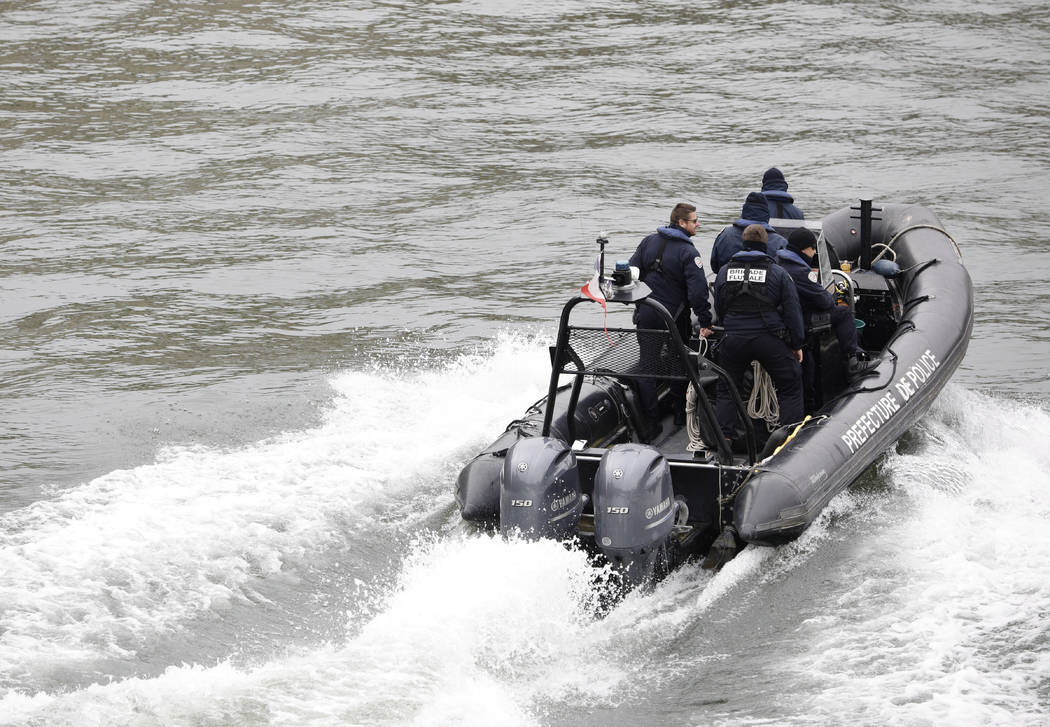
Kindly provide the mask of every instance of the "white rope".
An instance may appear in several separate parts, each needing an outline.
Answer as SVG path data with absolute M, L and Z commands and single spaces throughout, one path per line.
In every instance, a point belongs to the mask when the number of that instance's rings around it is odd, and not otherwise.
M 698 422 L 697 411 L 698 398 L 696 389 L 691 380 L 687 387 L 685 408 L 686 416 L 686 427 L 688 438 L 687 451 L 703 451 L 709 448 L 702 438 Z M 700 337 L 700 343 L 698 355 L 701 359 L 706 356 L 710 344 L 708 339 Z
M 752 361 L 754 384 L 753 385 L 747 408 L 748 417 L 765 420 L 769 431 L 775 430 L 779 425 L 779 406 L 771 377 L 761 366 L 758 361 Z
M 690 382 L 687 390 L 686 399 L 686 424 L 688 436 L 688 443 L 686 447 L 686 451 L 702 451 L 708 449 L 707 445 L 702 438 L 696 414 L 697 404 L 698 399 L 697 392 L 692 382 Z
M 770 376 L 756 360 L 752 362 L 754 383 L 747 407 L 748 417 L 765 420 L 769 432 L 779 427 L 779 404 L 776 397 L 776 391 Z M 711 449 L 702 438 L 696 414 L 697 406 L 697 392 L 690 381 L 686 396 L 686 427 L 688 438 L 687 451 L 701 451 Z
M 958 244 L 950 234 L 942 228 L 931 224 L 917 224 L 908 227 L 898 232 L 884 245 L 884 249 L 872 260 L 872 265 L 879 260 L 888 252 L 892 249 L 893 244 L 903 235 L 908 232 L 918 229 L 930 229 L 945 235 L 952 243 L 959 258 L 963 258 Z
M 879 260 L 884 256 L 888 254 L 890 255 L 890 261 L 896 261 L 896 251 L 892 249 L 889 245 L 882 243 L 874 243 L 871 249 L 880 248 L 884 249 L 877 255 L 872 264 L 873 264 Z

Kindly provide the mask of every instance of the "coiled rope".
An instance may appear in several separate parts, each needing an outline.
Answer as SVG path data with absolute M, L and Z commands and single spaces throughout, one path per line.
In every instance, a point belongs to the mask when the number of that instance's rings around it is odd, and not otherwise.
M 758 362 L 754 360 L 752 367 L 754 382 L 747 406 L 748 417 L 764 420 L 769 431 L 775 430 L 779 425 L 779 406 L 774 385 L 770 376 Z M 688 438 L 687 451 L 701 451 L 711 449 L 702 438 L 696 414 L 697 394 L 694 386 L 690 381 L 686 396 L 686 427 Z
M 688 386 L 686 397 L 686 425 L 688 437 L 687 451 L 702 451 L 709 448 L 702 438 L 696 414 L 697 402 L 698 397 L 696 389 L 691 381 Z
M 688 438 L 687 451 L 702 451 L 709 448 L 702 438 L 696 413 L 698 396 L 694 385 L 690 380 L 686 394 L 686 427 Z M 697 355 L 700 359 L 706 357 L 710 346 L 710 340 L 700 337 Z
M 779 426 L 779 405 L 772 379 L 758 361 L 752 361 L 753 384 L 747 407 L 748 417 L 765 420 L 768 430 L 772 431 Z

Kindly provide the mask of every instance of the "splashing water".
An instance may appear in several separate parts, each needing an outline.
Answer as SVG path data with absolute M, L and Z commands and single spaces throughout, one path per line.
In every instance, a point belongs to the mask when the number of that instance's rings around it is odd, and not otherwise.
M 833 502 L 799 541 L 776 549 L 748 548 L 716 575 L 687 564 L 648 593 L 632 593 L 602 618 L 595 617 L 604 578 L 580 552 L 554 543 L 525 543 L 457 532 L 449 504 L 457 467 L 544 391 L 547 371 L 545 341 L 504 335 L 490 350 L 417 371 L 342 373 L 331 381 L 336 394 L 323 426 L 230 451 L 195 448 L 170 449 L 150 466 L 116 472 L 5 515 L 0 538 L 0 673 L 8 690 L 0 699 L 0 724 L 97 725 L 570 724 L 585 716 L 621 725 L 665 708 L 667 695 L 686 691 L 674 718 L 714 724 L 851 720 L 863 724 L 924 724 L 977 717 L 987 723 L 1036 721 L 1046 702 L 1048 575 L 1050 544 L 1042 531 L 1050 508 L 1046 452 L 1029 444 L 1050 434 L 1050 414 L 1038 406 L 996 399 L 949 386 L 908 442 Z M 278 634 L 263 648 L 240 654 L 233 644 L 188 660 L 151 651 L 163 636 L 195 642 L 200 623 L 293 605 L 276 601 L 274 582 L 294 592 L 311 566 L 329 569 L 336 591 L 350 581 L 333 577 L 340 568 L 361 574 L 336 605 L 342 626 L 331 638 L 297 641 Z M 371 551 L 402 553 L 387 575 L 369 569 Z M 411 441 L 411 458 L 389 455 Z

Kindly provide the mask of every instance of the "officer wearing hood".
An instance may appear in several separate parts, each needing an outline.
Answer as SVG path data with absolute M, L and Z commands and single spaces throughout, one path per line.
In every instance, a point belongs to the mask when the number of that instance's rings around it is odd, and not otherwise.
M 700 255 L 691 240 L 698 228 L 698 218 L 695 205 L 680 203 L 672 210 L 669 226 L 660 228 L 642 240 L 629 262 L 640 270 L 640 279 L 648 285 L 652 292 L 650 297 L 663 305 L 674 319 L 683 341 L 688 342 L 691 332 L 690 308 L 696 314 L 700 328 L 700 335 L 705 337 L 711 334 L 712 317 L 707 280 Z M 643 406 L 654 428 L 658 430 L 659 414 L 655 384 L 650 379 L 639 379 L 639 387 Z M 641 329 L 664 329 L 664 322 L 654 310 L 641 305 L 637 310 L 636 326 Z M 685 424 L 685 382 L 676 382 L 672 387 L 672 405 L 676 424 Z M 654 352 L 642 350 L 643 357 Z
M 765 229 L 768 237 L 767 250 L 770 255 L 787 246 L 787 240 L 776 232 L 769 222 L 770 217 L 767 199 L 762 193 L 750 192 L 742 206 L 741 217 L 723 229 L 715 239 L 711 256 L 711 267 L 713 272 L 717 273 L 735 253 L 744 249 L 742 234 L 746 227 L 757 224 Z
M 796 287 L 790 275 L 766 254 L 767 233 L 763 226 L 755 224 L 742 230 L 743 250 L 734 254 L 719 271 L 714 285 L 715 310 L 725 332 L 718 349 L 718 361 L 740 389 L 745 372 L 753 360 L 757 360 L 774 381 L 782 426 L 803 419 L 803 391 L 801 367 L 804 336 L 802 312 Z M 726 437 L 732 439 L 736 434 L 737 412 L 726 385 L 721 379 L 718 385 L 716 411 L 720 427 Z
M 770 218 L 791 219 L 804 219 L 803 212 L 795 205 L 793 196 L 787 192 L 788 185 L 781 171 L 775 167 L 771 167 L 764 173 L 762 181 L 762 193 L 766 198 Z
M 863 371 L 868 355 L 859 345 L 855 318 L 849 307 L 836 305 L 832 295 L 817 282 L 817 275 L 814 271 L 813 257 L 816 253 L 817 240 L 814 234 L 806 228 L 799 228 L 790 234 L 787 247 L 776 254 L 777 261 L 789 274 L 795 283 L 806 324 L 814 314 L 827 313 L 842 352 L 848 363 L 848 371 L 853 374 Z M 807 385 L 811 382 L 807 375 Z

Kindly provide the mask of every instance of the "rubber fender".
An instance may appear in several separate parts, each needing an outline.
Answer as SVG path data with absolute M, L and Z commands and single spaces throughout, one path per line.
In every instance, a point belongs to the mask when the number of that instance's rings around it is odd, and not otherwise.
M 455 492 L 455 498 L 463 519 L 472 522 L 495 522 L 499 517 L 500 483 L 506 453 L 511 446 L 525 436 L 520 429 L 508 429 L 484 451 L 469 462 L 458 475 Z
M 901 268 L 896 262 L 884 259 L 873 263 L 872 270 L 886 278 L 893 278 L 900 274 Z

